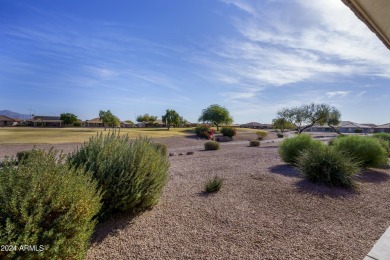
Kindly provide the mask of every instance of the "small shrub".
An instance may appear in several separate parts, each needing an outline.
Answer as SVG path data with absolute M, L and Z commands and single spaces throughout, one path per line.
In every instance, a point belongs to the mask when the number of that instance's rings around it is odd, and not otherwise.
M 88 246 L 88 241 L 94 229 L 96 222 L 93 217 L 99 212 L 101 195 L 96 189 L 97 183 L 91 179 L 90 174 L 85 172 L 82 168 L 76 170 L 68 165 L 59 163 L 65 158 L 56 159 L 57 153 L 51 149 L 47 154 L 42 151 L 30 153 L 28 159 L 23 159 L 23 163 L 16 167 L 11 163 L 6 162 L 0 171 L 0 245 L 16 245 L 18 250 L 20 245 L 35 245 L 44 251 L 38 252 L 24 251 L 20 250 L 14 251 L 0 251 L 0 259 L 83 259 Z
M 77 121 L 73 123 L 73 126 L 76 127 L 81 127 L 82 125 L 83 124 L 79 121 Z
M 206 181 L 205 186 L 205 192 L 209 193 L 218 192 L 221 188 L 222 187 L 223 181 L 220 177 L 216 176 L 214 178 Z
M 250 140 L 250 146 L 253 147 L 259 147 L 260 145 L 260 141 L 258 140 Z
M 357 159 L 357 160 L 362 161 L 363 167 L 381 167 L 388 163 L 387 153 L 381 144 L 380 141 L 374 138 L 353 135 L 337 139 L 334 143 L 335 149 L 346 152 Z
M 168 154 L 168 149 L 167 145 L 159 143 L 154 143 L 155 146 L 157 150 L 161 152 L 164 156 L 167 156 Z
M 354 130 L 354 133 L 362 133 L 362 129 L 358 128 Z
M 210 126 L 204 124 L 200 124 L 195 127 L 195 133 L 198 137 L 203 138 L 205 138 L 209 140 L 212 139 L 215 133 L 215 131 L 213 128 L 212 130 Z
M 285 135 L 281 133 L 277 133 L 277 137 L 279 138 L 283 138 L 284 136 Z
M 129 143 L 129 136 L 120 136 L 113 132 L 106 135 L 101 134 L 90 138 L 88 143 L 84 143 L 81 148 L 72 154 L 69 158 L 70 163 L 76 167 L 83 167 L 92 172 L 92 175 L 104 193 L 102 202 L 104 203 L 98 217 L 103 218 L 117 211 L 125 211 L 130 210 L 134 212 L 144 210 L 153 206 L 157 203 L 163 188 L 167 180 L 169 164 L 167 157 L 147 138 L 139 138 Z
M 226 127 L 222 127 L 220 131 L 221 134 L 223 134 L 223 136 L 227 136 L 233 138 L 231 137 L 236 136 L 237 130 L 236 132 L 236 128 L 232 127 L 224 126 Z
M 301 152 L 312 147 L 317 147 L 325 145 L 320 141 L 316 140 L 315 140 L 309 135 L 305 134 L 301 134 L 297 136 L 292 138 L 288 138 L 283 141 L 279 146 L 278 152 L 284 162 L 292 164 L 295 164 L 298 156 L 300 152 Z
M 296 166 L 306 179 L 312 182 L 324 184 L 330 186 L 335 186 L 352 188 L 355 187 L 353 176 L 360 171 L 360 162 L 349 156 L 343 152 L 335 149 L 331 146 L 313 146 L 313 147 L 303 150 L 297 158 Z
M 219 150 L 220 146 L 220 144 L 218 142 L 214 141 L 209 141 L 204 144 L 205 150 Z
M 260 140 L 264 138 L 268 135 L 268 131 L 260 130 L 256 132 L 256 134 L 258 138 L 259 140 L 260 138 Z

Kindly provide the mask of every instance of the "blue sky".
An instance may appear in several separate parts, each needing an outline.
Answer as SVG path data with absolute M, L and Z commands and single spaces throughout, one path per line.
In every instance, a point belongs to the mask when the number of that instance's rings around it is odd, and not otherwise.
M 99 110 L 110 110 L 122 120 L 134 119 L 136 115 L 147 113 L 160 116 L 168 109 L 174 109 L 187 120 L 195 123 L 202 110 L 212 104 L 219 104 L 229 109 L 236 123 L 255 121 L 269 123 L 274 118 L 278 109 L 312 102 L 333 104 L 341 111 L 343 120 L 381 124 L 390 122 L 390 52 L 362 22 L 339 0 L 267 0 L 262 1 L 230 0 L 172 0 L 110 1 L 40 0 L 28 1 L 0 0 L 0 110 L 7 109 L 21 113 L 28 113 L 30 108 L 40 115 L 57 115 L 67 112 L 75 113 L 80 119 L 90 119 L 98 116 Z

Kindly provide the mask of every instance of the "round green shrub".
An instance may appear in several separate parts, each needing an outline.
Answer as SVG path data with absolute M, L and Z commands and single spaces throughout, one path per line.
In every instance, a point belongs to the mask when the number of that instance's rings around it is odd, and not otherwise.
M 0 172 L 0 245 L 14 245 L 18 249 L 24 245 L 36 245 L 39 252 L 35 252 L 19 250 L 15 251 L 0 251 L 0 259 L 83 259 L 88 247 L 90 237 L 94 229 L 96 222 L 93 218 L 98 212 L 101 206 L 100 201 L 101 197 L 100 192 L 96 190 L 97 184 L 91 178 L 90 174 L 85 172 L 83 168 L 78 169 L 70 168 L 69 165 L 60 163 L 64 158 L 57 159 L 57 152 L 52 150 L 46 154 L 42 151 L 30 153 L 29 157 L 16 167 L 12 163 L 6 162 Z
M 159 143 L 154 143 L 155 146 L 157 150 L 158 150 L 165 156 L 169 155 L 168 154 L 168 149 L 167 145 Z
M 258 140 L 250 140 L 249 146 L 250 145 L 252 147 L 259 147 L 260 145 L 260 141 Z
M 260 138 L 260 140 L 264 138 L 268 135 L 268 131 L 262 130 L 260 130 L 256 132 L 256 134 L 258 138 L 259 140 Z
M 324 184 L 330 186 L 335 186 L 352 188 L 355 186 L 353 176 L 360 171 L 360 162 L 349 156 L 343 152 L 335 149 L 331 146 L 314 146 L 302 151 L 296 159 L 296 166 L 306 179 L 312 182 Z
M 220 146 L 221 145 L 217 142 L 213 141 L 209 141 L 204 144 L 205 150 L 219 150 Z
M 342 138 L 338 138 L 334 143 L 335 149 L 346 152 L 358 160 L 362 162 L 362 167 L 382 167 L 388 163 L 388 159 L 386 150 L 385 150 L 378 139 L 362 136 L 351 135 Z
M 221 128 L 220 133 L 224 134 L 223 135 L 223 136 L 227 136 L 232 138 L 232 137 L 236 135 L 236 128 L 232 127 L 225 126 Z
M 301 152 L 312 147 L 319 147 L 324 145 L 321 141 L 315 140 L 309 135 L 307 134 L 300 134 L 300 135 L 290 138 L 285 139 L 279 146 L 278 152 L 284 162 L 291 164 L 295 164 L 298 156 L 300 152 Z
M 134 212 L 141 211 L 154 206 L 157 202 L 167 181 L 169 165 L 167 157 L 147 138 L 140 137 L 129 143 L 129 136 L 120 136 L 113 132 L 106 135 L 100 134 L 89 139 L 89 142 L 83 144 L 82 147 L 72 154 L 69 158 L 70 163 L 76 167 L 85 167 L 88 171 L 92 172 L 92 176 L 98 183 L 98 185 L 104 193 L 103 198 L 103 205 L 99 215 L 100 218 L 104 218 L 117 211 L 125 211 L 130 210 Z

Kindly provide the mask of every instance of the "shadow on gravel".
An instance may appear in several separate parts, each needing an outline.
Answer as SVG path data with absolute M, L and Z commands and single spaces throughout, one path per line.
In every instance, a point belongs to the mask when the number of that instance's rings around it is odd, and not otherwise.
M 121 212 L 113 215 L 106 221 L 101 222 L 96 225 L 95 230 L 91 238 L 91 243 L 101 243 L 106 237 L 110 236 L 114 236 L 119 232 L 132 223 L 133 219 L 137 218 L 141 213 L 137 214 L 133 214 L 128 212 Z
M 356 190 L 343 188 L 333 187 L 329 187 L 324 185 L 312 183 L 306 180 L 303 180 L 296 182 L 295 185 L 298 189 L 299 192 L 305 193 L 321 197 L 342 198 L 344 198 L 358 195 L 359 194 Z
M 194 194 L 196 195 L 197 195 L 197 196 L 206 198 L 214 196 L 218 193 L 216 192 L 214 192 L 208 193 L 204 191 L 200 192 Z
M 267 168 L 273 173 L 274 173 L 289 177 L 298 177 L 300 176 L 297 170 L 295 169 L 291 166 L 287 164 L 282 164 L 274 166 Z
M 366 169 L 368 170 L 365 170 L 355 178 L 357 178 L 357 180 L 370 183 L 376 183 L 385 182 L 390 180 L 390 175 L 380 171 L 371 169 Z

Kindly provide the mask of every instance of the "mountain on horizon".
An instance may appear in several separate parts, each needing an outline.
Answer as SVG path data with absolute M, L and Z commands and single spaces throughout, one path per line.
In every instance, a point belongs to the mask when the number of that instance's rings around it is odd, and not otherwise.
M 3 115 L 11 118 L 18 119 L 23 119 L 21 120 L 30 119 L 31 117 L 31 116 L 27 114 L 22 114 L 8 110 L 0 110 L 0 115 Z

